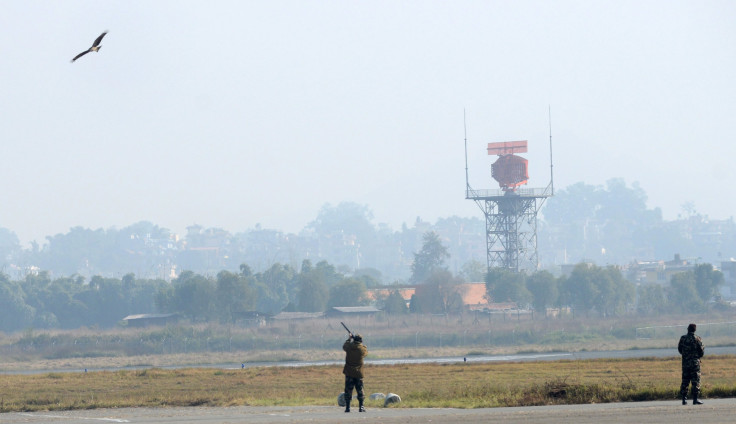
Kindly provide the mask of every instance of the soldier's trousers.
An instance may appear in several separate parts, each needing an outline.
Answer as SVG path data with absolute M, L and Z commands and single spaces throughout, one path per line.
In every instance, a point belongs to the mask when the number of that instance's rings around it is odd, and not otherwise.
M 352 392 L 354 388 L 357 393 L 357 399 L 362 403 L 364 399 L 363 383 L 363 379 L 346 376 L 345 379 L 345 401 L 350 402 L 352 398 Z
M 693 390 L 700 391 L 700 383 L 701 373 L 699 367 L 687 368 L 683 367 L 682 372 L 682 379 L 680 391 L 681 396 L 684 397 L 687 395 L 688 387 L 691 383 Z

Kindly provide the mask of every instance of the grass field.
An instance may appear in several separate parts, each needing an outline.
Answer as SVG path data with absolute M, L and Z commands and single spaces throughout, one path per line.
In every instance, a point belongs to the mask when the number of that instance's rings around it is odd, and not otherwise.
M 129 329 L 28 330 L 22 333 L 8 335 L 0 334 L 0 372 L 16 372 L 93 369 L 115 369 L 129 367 L 181 367 L 219 364 L 226 366 L 243 362 L 266 362 L 340 360 L 345 356 L 340 347 L 345 339 L 343 331 L 328 328 L 334 321 L 320 318 L 300 323 L 270 323 L 265 327 L 245 328 L 212 324 L 192 326 L 180 325 L 176 327 Z M 455 317 L 447 318 L 415 317 L 407 318 L 406 326 L 387 323 L 378 319 L 365 319 L 356 326 L 367 341 L 370 359 L 401 358 L 427 358 L 444 356 L 499 355 L 522 353 L 566 352 L 660 348 L 674 349 L 687 324 L 670 325 L 679 322 L 698 322 L 698 331 L 708 347 L 733 345 L 736 338 L 736 314 L 702 317 L 672 317 L 643 320 L 631 317 L 610 319 L 546 319 L 467 324 L 468 318 L 461 322 Z M 639 338 L 637 327 L 670 324 L 667 328 L 658 328 Z M 719 321 L 726 324 L 706 324 Z
M 376 392 L 400 394 L 402 402 L 398 407 L 446 407 L 467 408 L 578 403 L 677 399 L 680 380 L 680 359 L 674 357 L 659 359 L 651 358 L 616 360 L 559 361 L 555 362 L 431 364 L 382 366 L 366 366 L 366 395 Z M 343 378 L 340 365 L 312 367 L 269 367 L 228 370 L 205 368 L 166 370 L 154 368 L 129 371 L 69 372 L 23 375 L 6 374 L 0 377 L 0 408 L 1 412 L 126 407 L 269 405 L 336 405 L 336 398 L 342 390 Z M 736 356 L 710 356 L 703 363 L 703 393 L 705 397 L 736 397 Z M 367 400 L 367 407 L 382 407 L 382 402 Z

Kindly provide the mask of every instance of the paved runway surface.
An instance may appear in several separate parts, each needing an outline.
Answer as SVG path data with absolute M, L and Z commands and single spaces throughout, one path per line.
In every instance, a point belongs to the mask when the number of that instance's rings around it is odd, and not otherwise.
M 458 423 L 528 423 L 537 424 L 570 423 L 574 424 L 591 423 L 637 424 L 642 423 L 696 423 L 700 424 L 733 423 L 736 419 L 736 399 L 705 399 L 705 404 L 697 406 L 690 405 L 684 406 L 677 401 L 641 402 L 602 404 L 480 409 L 376 408 L 363 413 L 352 412 L 346 415 L 340 407 L 239 407 L 217 408 L 196 407 L 186 408 L 131 408 L 29 413 L 10 413 L 0 414 L 0 422 L 9 424 L 26 423 L 52 423 L 79 424 L 108 423 L 149 423 L 153 424 L 174 423 L 218 424 L 225 423 L 322 423 L 331 424 L 352 422 L 375 423 Z

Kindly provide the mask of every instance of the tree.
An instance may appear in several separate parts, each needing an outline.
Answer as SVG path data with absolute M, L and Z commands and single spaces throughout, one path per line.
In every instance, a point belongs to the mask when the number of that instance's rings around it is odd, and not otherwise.
M 509 270 L 498 268 L 493 268 L 486 274 L 486 282 L 487 292 L 493 302 L 514 302 L 521 307 L 529 303 L 532 298 L 531 294 L 526 287 L 524 274 L 513 272 Z
M 77 226 L 70 229 L 69 233 L 46 237 L 48 246 L 39 253 L 39 263 L 43 269 L 52 269 L 63 275 L 71 275 L 83 270 L 90 272 L 95 272 L 95 264 L 101 263 L 99 259 L 107 253 L 107 246 L 105 229 L 92 230 Z
M 131 290 L 134 287 L 135 283 L 135 274 L 131 273 L 128 273 L 123 276 L 122 280 L 123 288 L 127 291 Z
M 464 263 L 461 268 L 460 275 L 465 281 L 470 282 L 477 282 L 484 281 L 488 269 L 487 264 L 484 263 L 475 259 L 469 261 Z
M 348 264 L 352 268 L 359 267 L 362 262 L 374 263 L 376 250 L 376 229 L 372 223 L 373 215 L 367 206 L 349 202 L 343 202 L 334 207 L 326 203 L 321 209 L 316 219 L 309 224 L 308 228 L 313 229 L 315 234 L 321 243 L 333 244 L 337 243 L 342 248 L 332 250 L 330 260 L 338 264 Z M 350 243 L 344 243 L 349 239 Z
M 441 242 L 437 233 L 431 231 L 424 234 L 423 239 L 423 245 L 421 251 L 414 254 L 414 261 L 411 267 L 412 273 L 411 282 L 416 283 L 422 283 L 435 271 L 442 268 L 444 261 L 450 256 L 446 248 Z
M 696 266 L 693 270 L 679 273 L 673 275 L 670 280 L 670 286 L 667 292 L 671 303 L 683 311 L 696 313 L 705 311 L 707 303 L 714 299 L 719 299 L 718 287 L 724 282 L 724 276 L 720 271 L 714 270 L 711 264 L 702 264 Z
M 159 288 L 155 295 L 154 301 L 156 310 L 162 313 L 172 313 L 176 312 L 175 301 L 175 291 L 171 283 Z
M 546 271 L 541 271 L 533 274 L 526 279 L 526 286 L 531 295 L 532 300 L 531 302 L 535 311 L 542 313 L 546 316 L 547 308 L 555 303 L 558 298 L 558 290 L 557 281 L 553 275 Z
M 576 265 L 570 275 L 564 281 L 562 285 L 563 295 L 572 307 L 587 313 L 593 308 L 600 293 L 599 287 L 596 283 L 596 267 L 585 263 L 581 263 Z
M 714 299 L 720 299 L 719 287 L 724 284 L 725 279 L 723 273 L 717 270 L 715 270 L 711 264 L 701 264 L 694 267 L 695 285 L 696 289 L 699 296 L 703 302 L 708 302 Z
M 227 322 L 234 323 L 240 315 L 246 312 L 253 311 L 255 306 L 255 291 L 252 286 L 252 278 L 248 269 L 248 273 L 236 274 L 226 271 L 221 271 L 217 276 L 216 290 L 217 310 L 223 322 Z
M 14 258 L 20 254 L 22 250 L 18 237 L 14 232 L 4 228 L 0 228 L 0 270 L 6 264 L 13 263 Z
M 408 310 L 406 302 L 399 292 L 398 290 L 393 290 L 384 301 L 383 310 L 387 313 L 392 315 L 399 314 L 406 314 Z
M 316 219 L 307 225 L 308 227 L 314 229 L 316 233 L 322 234 L 339 233 L 350 234 L 358 236 L 359 240 L 365 241 L 374 237 L 375 228 L 371 222 L 373 218 L 373 214 L 367 205 L 361 205 L 351 202 L 342 202 L 333 208 L 329 203 L 322 206 Z
M 461 280 L 453 276 L 449 271 L 442 269 L 436 269 L 425 279 L 425 283 L 417 287 L 411 302 L 412 312 L 429 313 L 449 313 L 460 312 L 463 307 L 462 295 L 460 292 L 460 286 Z
M 130 313 L 127 300 L 123 292 L 121 280 L 117 279 L 100 277 L 96 275 L 90 280 L 89 289 L 77 295 L 76 298 L 82 301 L 88 309 L 92 324 L 96 324 L 105 327 L 109 327 L 113 326 Z
M 638 288 L 638 292 L 637 313 L 644 315 L 655 315 L 666 312 L 668 304 L 666 294 L 662 286 L 658 284 L 652 284 L 648 285 L 643 285 Z
M 103 239 L 105 251 L 100 256 L 93 266 L 101 272 L 127 273 L 136 270 L 140 273 L 156 268 L 160 263 L 160 252 L 158 243 L 164 243 L 172 238 L 169 230 L 157 226 L 147 221 L 141 221 L 127 227 L 117 230 L 113 228 L 105 231 Z
M 241 275 L 247 278 L 252 276 L 253 274 L 252 269 L 247 264 L 243 263 L 239 266 L 239 267 Z
M 34 320 L 35 310 L 24 301 L 24 293 L 20 284 L 9 281 L 6 275 L 0 273 L 0 330 L 7 332 L 17 331 L 29 327 Z
M 619 269 L 613 266 L 609 266 L 605 268 L 600 268 L 596 270 L 599 275 L 597 281 L 599 288 L 599 294 L 594 303 L 597 310 L 604 316 L 621 314 L 626 311 L 627 306 L 633 302 L 635 293 L 635 289 L 633 284 L 624 279 Z
M 368 300 L 366 296 L 366 287 L 363 282 L 355 279 L 347 278 L 337 284 L 329 289 L 329 297 L 327 305 L 329 307 L 342 306 L 362 306 L 367 304 Z
M 543 227 L 555 227 L 554 238 L 540 238 L 540 249 L 564 250 L 566 257 L 576 261 L 589 260 L 610 263 L 627 263 L 639 256 L 651 256 L 657 245 L 656 239 L 666 236 L 671 240 L 676 231 L 666 231 L 660 209 L 646 209 L 647 195 L 635 181 L 629 188 L 623 179 L 615 178 L 607 181 L 605 187 L 577 183 L 555 193 L 554 197 L 549 199 L 543 211 L 544 218 Z M 671 253 L 672 243 L 666 247 Z M 540 232 L 540 234 L 552 234 L 552 232 Z
M 215 303 L 215 285 L 212 280 L 190 271 L 183 271 L 179 277 L 172 281 L 174 289 L 174 294 L 173 305 L 176 311 L 181 313 L 188 317 L 193 321 L 200 319 L 208 319 L 212 314 Z
M 324 260 L 317 263 L 314 268 L 309 271 L 316 277 L 316 278 L 324 283 L 328 288 L 334 286 L 344 278 L 344 275 L 338 272 L 334 266 Z
M 256 309 L 261 312 L 269 313 L 274 315 L 280 312 L 288 305 L 290 301 L 295 301 L 297 292 L 296 288 L 298 283 L 295 270 L 290 266 L 277 263 L 261 274 L 257 274 L 255 288 L 257 292 L 257 300 Z
M 303 274 L 307 274 L 312 271 L 313 267 L 310 259 L 305 259 L 302 261 L 300 273 Z
M 305 274 L 303 272 L 299 277 L 299 284 L 297 301 L 299 311 L 306 312 L 321 312 L 325 310 L 327 301 L 329 296 L 329 290 L 326 284 L 322 281 L 318 279 L 316 275 L 310 272 Z
M 133 281 L 131 286 L 126 287 L 124 280 L 123 283 L 123 292 L 128 301 L 130 314 L 149 313 L 154 313 L 158 311 L 156 300 L 157 293 L 164 287 L 169 287 L 172 285 L 163 279 L 141 279 L 137 278 Z
M 62 328 L 78 328 L 85 325 L 93 325 L 104 326 L 99 319 L 109 315 L 105 308 L 107 304 L 104 299 L 100 301 L 98 290 L 90 291 L 88 286 L 83 286 L 78 279 L 61 277 L 51 282 L 44 289 L 37 293 L 45 311 L 55 316 L 58 321 L 58 326 Z M 90 306 L 81 300 L 84 291 L 88 291 Z M 118 316 L 114 322 L 118 321 L 123 316 Z M 101 302 L 103 307 L 95 306 Z M 113 320 L 107 320 L 107 324 L 114 325 L 109 322 Z
M 621 314 L 626 311 L 627 306 L 633 303 L 635 288 L 630 282 L 626 281 L 618 268 L 611 266 L 604 268 L 580 262 L 573 270 L 570 275 L 561 281 L 561 298 L 574 308 L 588 313 L 594 309 L 602 316 Z
M 423 308 L 423 306 L 421 300 L 419 300 L 419 297 L 416 292 L 411 296 L 409 306 L 409 311 L 412 313 L 422 313 L 426 312 Z
M 669 298 L 672 305 L 682 312 L 695 313 L 703 312 L 705 309 L 705 305 L 702 299 L 699 295 L 696 286 L 695 273 L 688 271 L 672 275 L 668 292 Z
M 362 268 L 356 269 L 353 273 L 353 278 L 363 281 L 367 288 L 371 288 L 380 287 L 382 283 L 382 273 L 378 270 L 374 268 Z

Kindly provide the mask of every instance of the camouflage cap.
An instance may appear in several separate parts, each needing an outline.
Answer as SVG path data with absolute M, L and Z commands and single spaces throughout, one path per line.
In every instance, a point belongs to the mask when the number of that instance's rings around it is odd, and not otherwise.
M 359 334 L 354 334 L 353 338 L 355 341 L 362 342 L 362 336 Z

